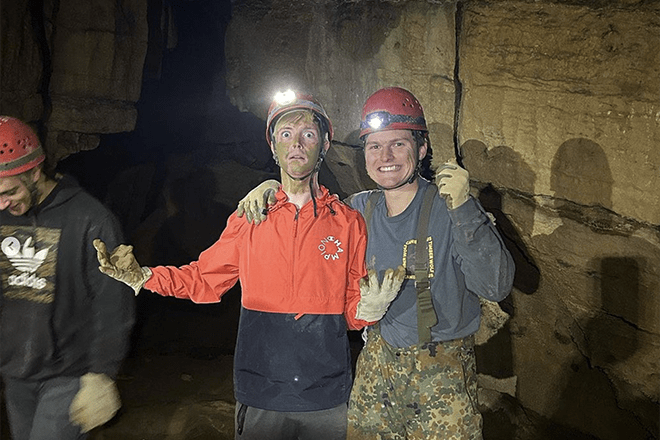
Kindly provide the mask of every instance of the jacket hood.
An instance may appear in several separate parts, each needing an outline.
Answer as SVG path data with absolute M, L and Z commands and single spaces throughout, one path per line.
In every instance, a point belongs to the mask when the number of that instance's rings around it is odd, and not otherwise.
M 25 215 L 38 215 L 48 210 L 49 209 L 57 207 L 65 203 L 83 190 L 72 176 L 65 175 L 56 177 L 57 184 L 46 198 L 38 205 L 30 209 Z
M 331 205 L 340 201 L 337 195 L 331 194 L 327 188 L 322 185 L 318 185 L 321 193 L 320 197 L 315 197 L 317 207 L 327 206 L 333 212 Z M 283 190 L 281 184 L 276 194 L 276 203 L 268 210 L 275 210 L 279 209 L 287 203 L 289 199 L 287 195 Z M 300 210 L 313 209 L 313 203 L 311 199 Z

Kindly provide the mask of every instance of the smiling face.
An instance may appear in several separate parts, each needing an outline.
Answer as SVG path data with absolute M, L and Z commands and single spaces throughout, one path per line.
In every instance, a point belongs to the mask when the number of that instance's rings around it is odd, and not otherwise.
M 38 172 L 35 170 L 31 170 L 22 174 L 0 178 L 0 210 L 6 210 L 11 214 L 15 216 L 19 216 L 24 214 L 33 206 L 37 204 L 39 198 L 37 188 Z
M 326 138 L 321 140 L 321 133 L 311 111 L 303 110 L 297 110 L 285 114 L 279 118 L 275 125 L 273 133 L 273 142 L 271 146 L 272 151 L 277 156 L 281 170 L 293 179 L 303 179 L 309 176 L 314 169 L 321 150 L 327 150 L 329 142 Z
M 405 182 L 413 175 L 418 162 L 426 155 L 427 149 L 426 143 L 418 148 L 411 130 L 388 130 L 369 134 L 365 141 L 365 158 L 367 173 L 379 186 L 385 189 L 396 188 Z

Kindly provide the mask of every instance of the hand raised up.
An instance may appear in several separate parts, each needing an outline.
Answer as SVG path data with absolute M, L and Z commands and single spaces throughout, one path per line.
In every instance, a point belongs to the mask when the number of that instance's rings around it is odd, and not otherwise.
M 94 239 L 93 244 L 97 252 L 97 258 L 100 264 L 99 269 L 102 273 L 126 284 L 132 288 L 137 296 L 144 285 L 152 275 L 151 270 L 147 267 L 141 267 L 138 263 L 133 254 L 133 247 L 129 245 L 120 245 L 115 248 L 112 253 L 108 253 L 105 243 L 99 239 Z

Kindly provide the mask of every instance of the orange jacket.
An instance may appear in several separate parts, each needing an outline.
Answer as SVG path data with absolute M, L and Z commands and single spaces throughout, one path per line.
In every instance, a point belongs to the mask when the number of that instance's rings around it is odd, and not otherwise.
M 305 314 L 344 314 L 349 328 L 359 329 L 370 323 L 355 319 L 356 308 L 360 298 L 359 280 L 366 276 L 365 256 L 366 244 L 366 227 L 361 214 L 347 206 L 321 186 L 322 195 L 316 200 L 318 217 L 314 217 L 314 209 L 311 201 L 300 209 L 288 202 L 286 194 L 280 189 L 276 195 L 278 201 L 270 210 L 267 221 L 255 226 L 233 213 L 228 220 L 226 228 L 217 242 L 200 254 L 199 260 L 181 267 L 163 266 L 152 268 L 153 275 L 144 287 L 163 295 L 190 299 L 197 303 L 219 302 L 222 295 L 240 279 L 242 291 L 242 306 L 248 309 L 265 312 Z

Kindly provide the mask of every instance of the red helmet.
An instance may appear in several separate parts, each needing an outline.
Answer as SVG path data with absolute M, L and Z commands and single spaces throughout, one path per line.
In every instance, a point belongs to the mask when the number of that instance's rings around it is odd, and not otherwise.
M 412 93 L 402 88 L 396 87 L 391 87 L 378 90 L 368 98 L 363 107 L 359 138 L 378 131 L 395 130 L 402 129 L 428 131 L 425 120 L 422 106 Z
M 29 126 L 18 119 L 6 116 L 0 116 L 0 177 L 6 177 L 16 175 L 27 171 L 36 166 L 44 161 L 45 155 L 38 138 L 36 134 Z
M 266 137 L 269 144 L 271 143 L 272 130 L 279 116 L 286 112 L 297 109 L 309 110 L 316 114 L 327 127 L 329 140 L 331 141 L 333 136 L 333 127 L 331 122 L 321 104 L 310 95 L 302 94 L 289 90 L 282 92 L 277 93 L 270 106 L 268 113 L 266 128 Z

